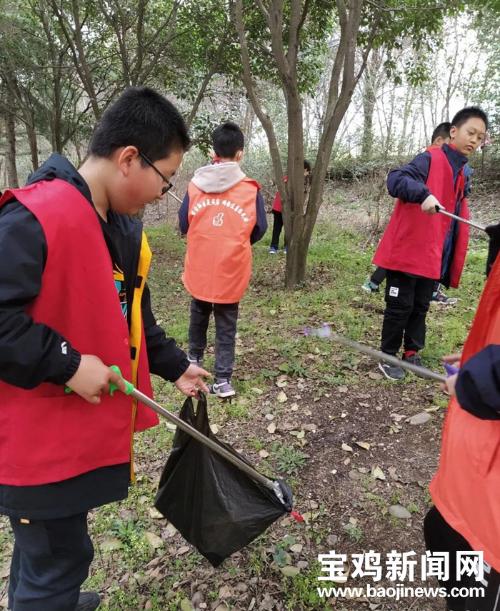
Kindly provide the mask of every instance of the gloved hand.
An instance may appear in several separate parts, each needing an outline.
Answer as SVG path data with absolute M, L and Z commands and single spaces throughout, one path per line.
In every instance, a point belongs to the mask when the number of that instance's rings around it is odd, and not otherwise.
M 489 237 L 489 244 L 487 261 L 486 268 L 486 275 L 488 276 L 495 261 L 497 256 L 500 249 L 500 223 L 494 225 L 488 225 L 485 230 Z

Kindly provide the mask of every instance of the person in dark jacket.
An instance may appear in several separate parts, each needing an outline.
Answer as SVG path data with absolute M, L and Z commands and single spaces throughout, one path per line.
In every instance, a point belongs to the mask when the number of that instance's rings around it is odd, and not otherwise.
M 156 416 L 119 391 L 112 398 L 108 393 L 110 382 L 124 390 L 123 380 L 108 367 L 117 364 L 125 377 L 151 395 L 150 371 L 172 382 L 187 396 L 207 389 L 202 377 L 208 373 L 188 362 L 186 355 L 155 322 L 146 281 L 151 255 L 140 221 L 129 218 L 166 191 L 189 143 L 186 125 L 174 105 L 149 88 L 130 88 L 104 113 L 91 139 L 88 158 L 78 171 L 63 156 L 55 154 L 30 177 L 27 187 L 5 191 L 0 201 L 0 417 L 0 513 L 9 517 L 14 536 L 9 588 L 9 608 L 14 611 L 91 611 L 99 606 L 100 598 L 95 592 L 80 593 L 94 553 L 87 529 L 88 510 L 127 497 L 133 462 L 131 433 L 156 425 Z
M 466 254 L 468 239 L 468 227 L 437 213 L 440 206 L 464 219 L 468 217 L 467 203 L 464 193 L 465 182 L 463 169 L 468 157 L 482 143 L 489 123 L 485 113 L 479 108 L 471 107 L 460 110 L 452 120 L 450 144 L 421 153 L 410 163 L 389 173 L 387 183 L 389 193 L 398 199 L 394 212 L 374 257 L 373 263 L 387 270 L 386 305 L 382 330 L 381 351 L 395 356 L 403 345 L 403 359 L 418 365 L 422 363 L 419 352 L 425 345 L 425 321 L 435 282 L 439 281 L 446 286 L 458 286 Z M 379 368 L 387 379 L 402 380 L 405 374 L 402 368 L 381 361 Z
M 443 122 L 436 126 L 432 134 L 431 140 L 431 144 L 428 149 L 442 146 L 450 143 L 450 135 L 451 123 L 447 122 Z M 387 270 L 378 266 L 361 287 L 365 292 L 371 293 L 378 292 L 381 284 L 385 281 Z M 435 281 L 434 288 L 431 300 L 432 301 L 441 305 L 454 305 L 458 299 L 448 297 L 443 291 L 440 282 Z M 471 182 L 472 170 L 467 163 L 464 167 L 465 186 L 464 189 L 464 196 L 468 197 L 471 187 Z

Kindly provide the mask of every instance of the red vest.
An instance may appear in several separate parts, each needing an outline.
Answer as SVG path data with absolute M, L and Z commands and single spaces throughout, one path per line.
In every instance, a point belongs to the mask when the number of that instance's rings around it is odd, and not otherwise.
M 500 421 L 479 419 L 462 409 L 454 397 L 450 402 L 444 426 L 439 468 L 430 486 L 431 495 L 435 504 L 448 523 L 466 539 L 474 550 L 483 551 L 485 559 L 496 571 L 500 571 Z M 466 361 L 489 344 L 500 344 L 500 257 L 497 258 L 482 295 L 474 321 L 463 350 L 462 363 Z
M 436 280 L 440 279 L 444 243 L 452 220 L 439 213 L 431 216 L 423 213 L 419 204 L 405 202 L 398 199 L 394 211 L 373 259 L 373 264 L 386 269 L 400 271 Z M 458 197 L 462 197 L 461 216 L 465 218 L 469 216 L 466 201 L 463 197 L 464 182 L 463 171 L 461 169 L 454 188 L 453 172 L 447 157 L 441 148 L 427 149 L 431 157 L 428 177 L 426 183 L 430 191 L 449 212 L 455 213 L 455 205 Z M 469 231 L 467 225 L 459 223 L 458 233 L 453 260 L 451 264 L 451 286 L 458 286 L 467 251 Z
M 138 271 L 144 280 L 134 294 L 130 337 L 126 319 L 122 312 L 113 277 L 112 263 L 96 213 L 85 198 L 70 183 L 57 179 L 49 182 L 39 182 L 22 189 L 7 191 L 0 200 L 0 206 L 14 197 L 34 214 L 43 229 L 47 245 L 47 256 L 40 292 L 27 310 L 35 322 L 47 325 L 65 337 L 80 353 L 97 355 L 105 364 L 118 364 L 125 378 L 132 380 L 147 394 L 151 394 L 147 357 L 140 311 L 140 299 L 150 261 L 150 252 L 144 237 Z M 100 405 L 92 405 L 75 394 L 66 395 L 63 386 L 44 382 L 30 391 L 0 382 L 0 483 L 11 485 L 37 485 L 61 481 L 100 467 L 125 463 L 131 460 L 131 438 L 134 430 L 141 430 L 157 424 L 156 416 L 148 408 L 135 406 L 132 400 L 120 392 L 102 396 Z M 135 360 L 131 361 L 131 346 L 136 348 Z
M 212 303 L 235 303 L 241 300 L 249 284 L 252 268 L 252 251 L 250 243 L 250 236 L 256 222 L 256 198 L 259 185 L 253 180 L 245 178 L 224 193 L 204 193 L 191 182 L 188 188 L 189 200 L 187 246 L 183 278 L 186 290 L 195 298 Z

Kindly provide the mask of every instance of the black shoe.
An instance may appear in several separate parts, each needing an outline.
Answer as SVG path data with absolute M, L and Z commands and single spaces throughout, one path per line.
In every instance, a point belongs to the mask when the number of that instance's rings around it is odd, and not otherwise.
M 382 361 L 378 365 L 379 369 L 387 379 L 394 381 L 401 381 L 405 376 L 405 371 L 400 367 L 396 365 L 392 365 L 386 362 Z
M 75 611 L 93 611 L 100 606 L 101 598 L 97 592 L 89 591 L 91 592 L 82 592 L 80 593 L 76 609 Z
M 419 354 L 418 353 L 414 353 L 413 355 L 407 356 L 403 355 L 403 360 L 414 365 L 421 367 L 423 366 L 421 358 Z

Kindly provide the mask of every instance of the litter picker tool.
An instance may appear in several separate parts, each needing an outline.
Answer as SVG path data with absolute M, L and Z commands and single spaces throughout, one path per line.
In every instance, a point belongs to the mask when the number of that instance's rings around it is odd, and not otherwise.
M 447 211 L 442 207 L 436 205 L 436 211 L 448 217 L 458 221 L 469 225 L 470 226 L 480 230 L 486 232 L 485 226 L 483 226 L 473 221 L 466 219 Z
M 134 398 L 165 418 L 174 425 L 230 462 L 246 474 L 255 481 L 261 484 L 273 492 L 281 503 L 286 503 L 279 482 L 271 480 L 260 473 L 250 465 L 232 453 L 174 414 L 169 411 L 146 395 L 135 388 L 133 384 L 124 379 L 126 389 L 124 393 Z M 119 388 L 115 385 L 110 383 L 110 394 L 112 395 Z M 116 365 L 109 367 L 121 376 L 121 371 Z
M 178 203 L 182 204 L 182 200 L 178 197 L 176 193 L 173 192 L 173 190 L 170 190 L 165 193 L 169 196 L 170 196 L 175 199 Z
M 305 328 L 304 335 L 309 336 L 316 336 L 331 340 L 370 357 L 376 360 L 381 360 L 400 367 L 413 373 L 421 377 L 434 380 L 442 383 L 446 383 L 446 376 L 437 373 L 429 369 L 408 362 L 345 337 L 334 333 L 329 325 L 325 324 L 320 328 L 316 329 Z
M 178 417 L 135 388 L 132 383 L 124 380 L 125 393 L 150 408 L 176 426 L 171 452 L 163 469 L 155 499 L 155 508 L 215 567 L 219 566 L 226 558 L 243 548 L 260 535 L 274 522 L 288 512 L 298 522 L 304 521 L 303 517 L 293 510 L 292 492 L 284 481 L 270 479 L 261 474 L 229 445 L 219 440 L 210 428 L 206 397 L 200 391 L 195 412 L 191 396 L 186 399 Z M 110 396 L 119 389 L 117 385 L 110 383 Z M 121 375 L 120 368 L 111 365 L 112 370 Z M 69 387 L 65 392 L 73 392 Z

